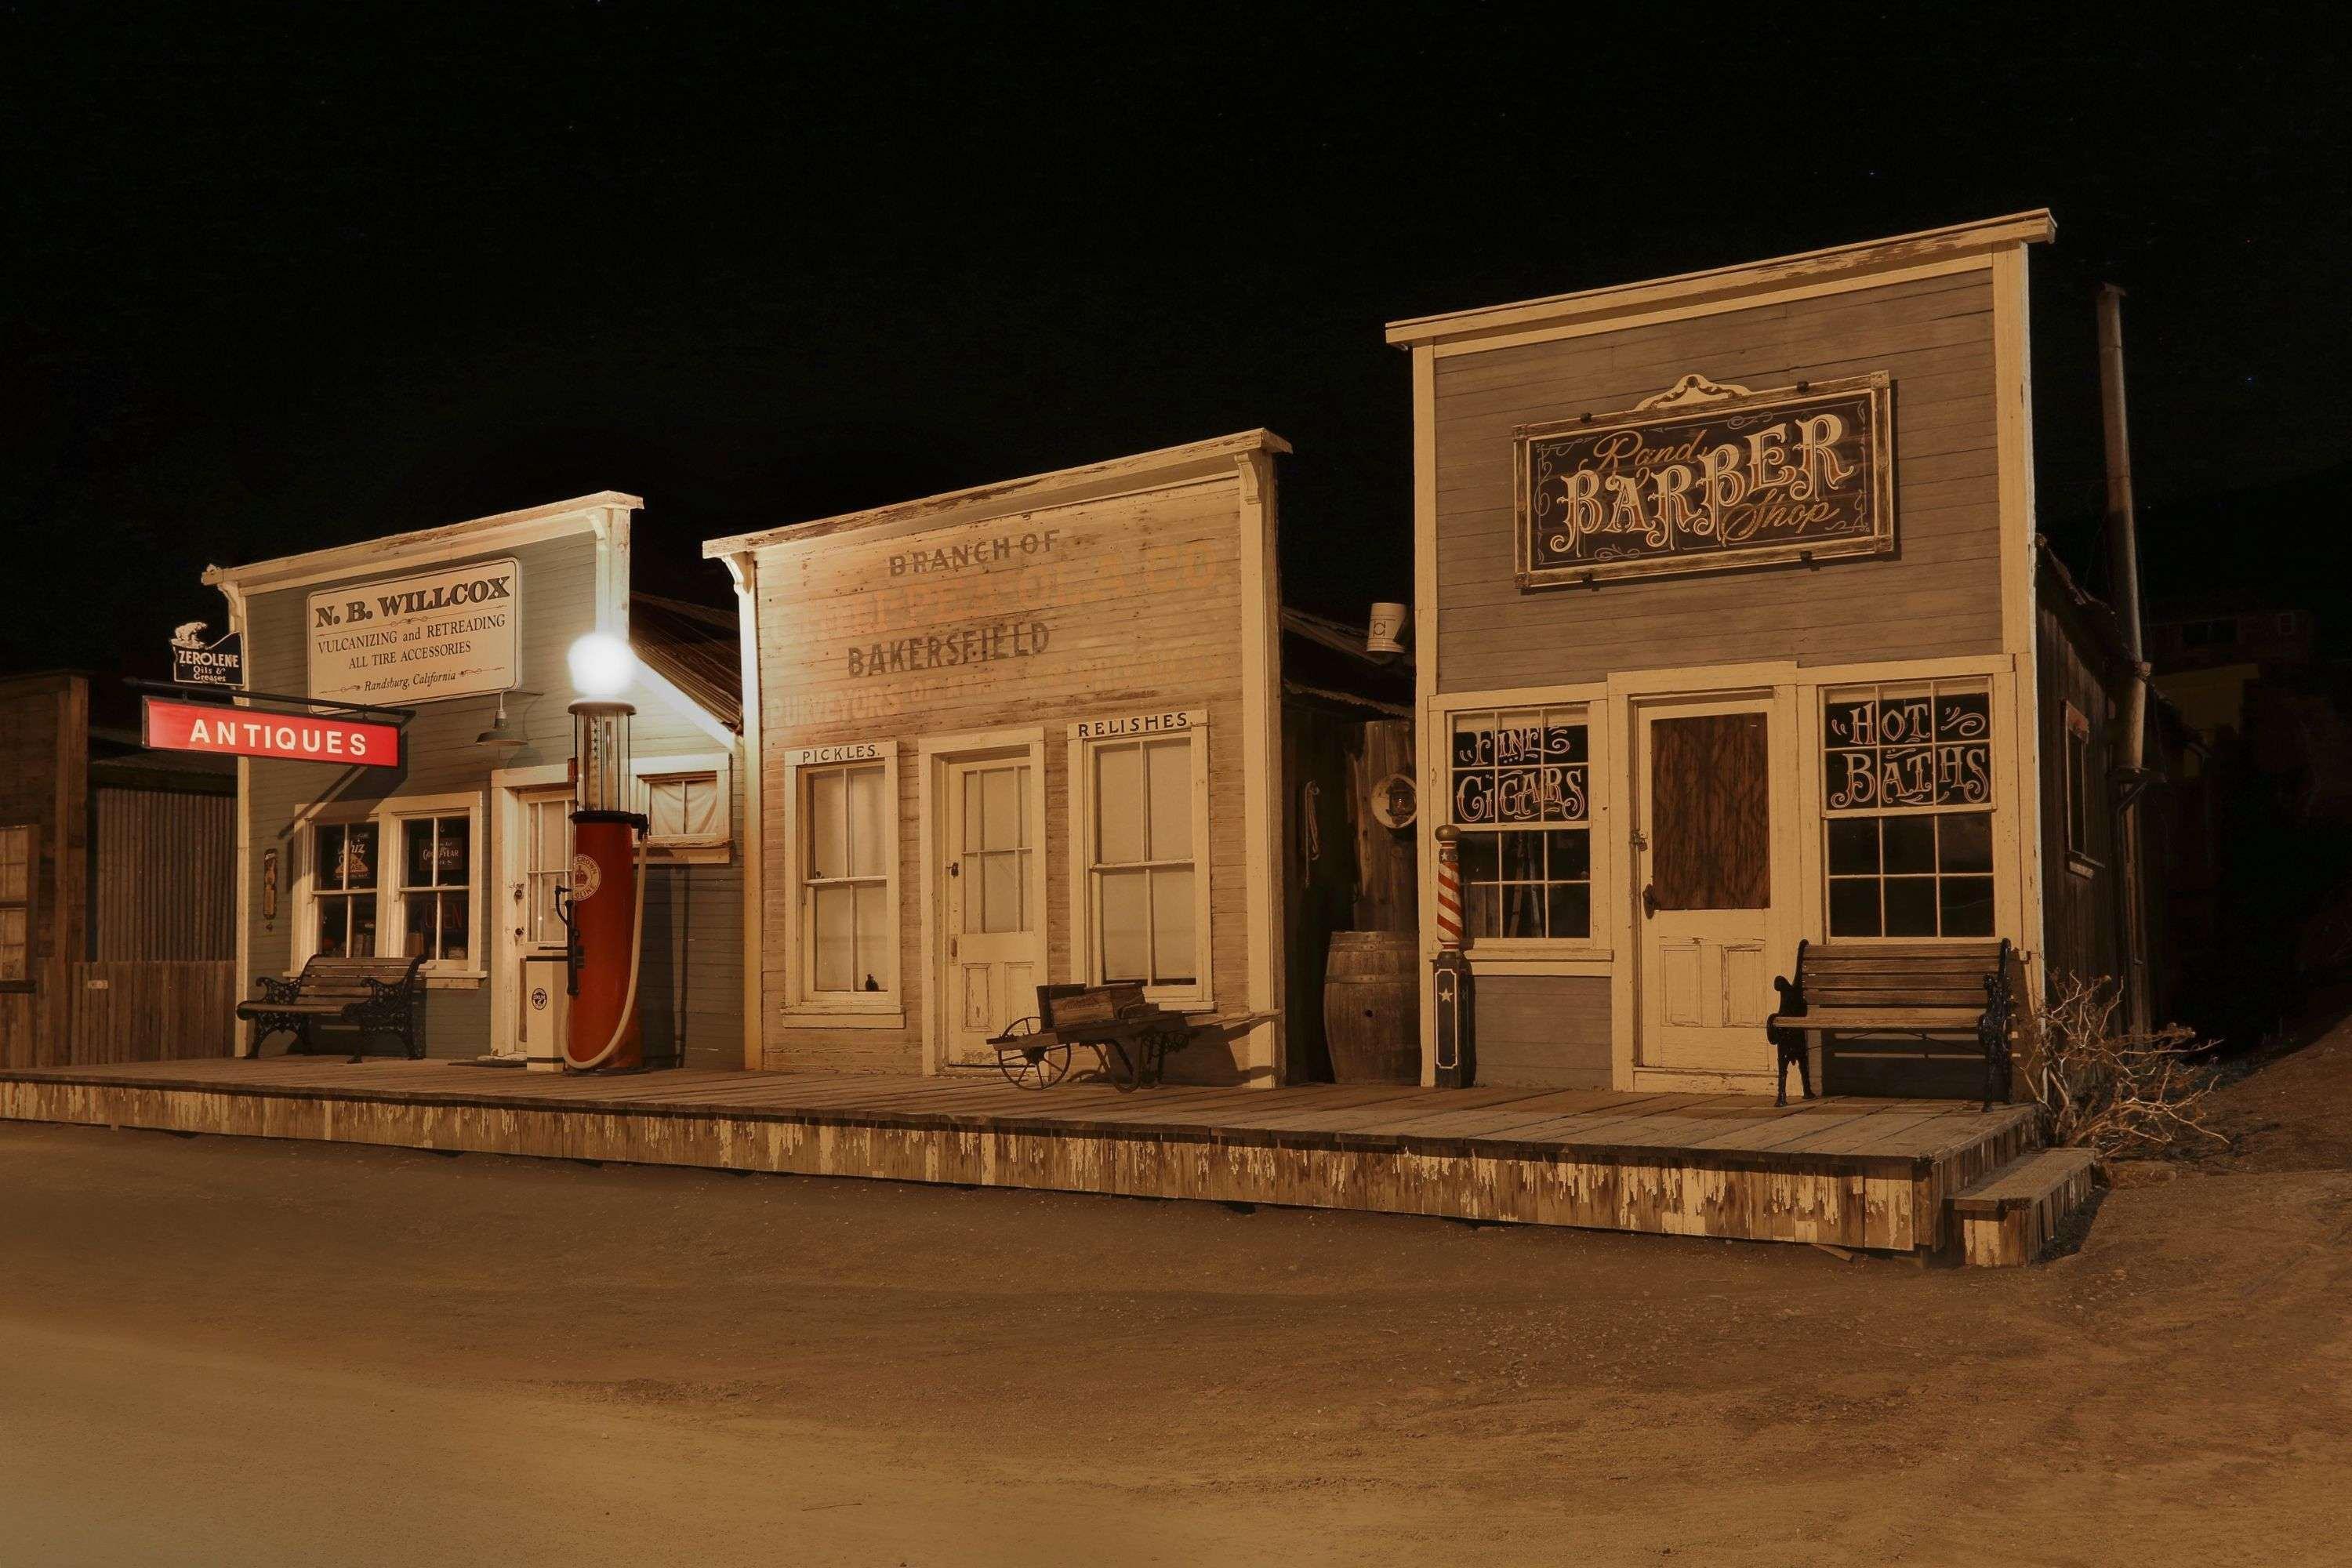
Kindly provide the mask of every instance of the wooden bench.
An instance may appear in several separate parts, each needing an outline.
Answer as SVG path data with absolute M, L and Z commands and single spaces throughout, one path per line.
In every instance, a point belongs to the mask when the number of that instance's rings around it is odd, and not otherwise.
M 1785 1079 L 1791 1061 L 1799 1068 L 1804 1098 L 1813 1097 L 1811 1066 L 1824 1037 L 1835 1035 L 1973 1039 L 1985 1062 L 1984 1108 L 2009 1094 L 2010 1042 L 2016 994 L 2013 953 L 2008 940 L 1980 942 L 1799 943 L 1795 978 L 1775 978 L 1780 1007 L 1767 1022 L 1768 1037 L 1778 1050 L 1779 1105 L 1785 1105 Z
M 360 1039 L 350 1060 L 358 1062 L 365 1053 L 359 1047 L 370 1033 L 391 1033 L 402 1038 L 408 1058 L 422 1058 L 424 1051 L 419 1026 L 423 996 L 420 957 L 313 957 L 294 980 L 265 975 L 256 978 L 261 995 L 239 1004 L 236 1016 L 257 1023 L 256 1052 L 270 1034 L 283 1031 L 296 1036 L 295 1048 L 307 1055 L 316 1049 L 311 1031 L 320 1025 L 355 1029 Z

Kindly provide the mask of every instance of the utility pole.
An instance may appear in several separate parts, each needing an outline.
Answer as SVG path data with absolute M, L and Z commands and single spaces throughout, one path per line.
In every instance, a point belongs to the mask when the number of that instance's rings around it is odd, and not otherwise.
M 2106 479 L 2106 517 L 2116 599 L 2131 669 L 2115 775 L 2108 783 L 2113 807 L 2123 945 L 2121 984 L 2127 1026 L 2137 1033 L 2152 1027 L 2140 802 L 2146 781 L 2144 760 L 2149 670 L 2144 652 L 2137 547 L 2126 401 L 2120 305 L 2124 291 L 2111 283 L 2102 285 L 2096 300 Z

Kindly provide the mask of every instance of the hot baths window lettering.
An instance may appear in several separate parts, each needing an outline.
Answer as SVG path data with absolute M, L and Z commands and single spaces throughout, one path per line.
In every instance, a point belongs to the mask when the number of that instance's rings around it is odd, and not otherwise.
M 1831 937 L 1955 937 L 1991 935 L 1993 930 L 1992 781 L 1989 689 L 1981 680 L 1848 688 L 1824 693 L 1822 717 L 1828 924 Z

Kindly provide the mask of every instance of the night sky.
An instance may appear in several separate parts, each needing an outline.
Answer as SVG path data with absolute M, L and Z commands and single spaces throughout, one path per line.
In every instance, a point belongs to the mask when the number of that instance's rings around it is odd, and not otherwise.
M 1994 11 L 1922 10 L 1917 23 L 1838 9 L 1637 7 L 1604 25 L 1581 7 L 1022 9 L 1013 18 L 877 5 L 746 9 L 611 5 L 314 9 L 307 21 L 229 22 L 193 8 L 13 5 L 1 12 L 0 526 L 9 540 L 0 667 L 155 671 L 173 625 L 223 613 L 198 571 L 609 489 L 640 493 L 639 586 L 723 599 L 701 539 L 1267 425 L 1299 449 L 1283 471 L 1286 590 L 1295 602 L 1355 618 L 1370 598 L 1410 598 L 1408 361 L 1381 341 L 1384 321 L 1684 271 L 2049 205 L 2060 242 L 2033 255 L 2040 498 L 2045 528 L 2095 564 L 2100 472 L 2091 295 L 2102 279 L 2125 285 L 2135 435 L 2154 593 L 2220 583 L 2327 611 L 2352 430 L 2340 384 L 2352 361 L 2344 58 L 2274 22 L 2199 37 L 2155 20 L 2068 30 Z

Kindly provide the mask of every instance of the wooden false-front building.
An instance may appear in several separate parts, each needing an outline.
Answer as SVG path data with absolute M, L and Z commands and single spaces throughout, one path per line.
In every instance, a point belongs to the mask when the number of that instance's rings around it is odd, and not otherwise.
M 735 629 L 730 614 L 631 593 L 633 496 L 604 492 L 554 504 L 206 573 L 244 640 L 247 689 L 334 709 L 344 703 L 404 713 L 397 767 L 263 757 L 236 759 L 236 933 L 238 974 L 298 975 L 313 956 L 420 956 L 425 994 L 422 1047 L 431 1056 L 553 1067 L 561 1049 L 565 984 L 556 889 L 571 872 L 572 644 L 591 632 L 627 640 L 637 657 L 630 689 L 635 803 L 649 820 L 640 1009 L 649 1065 L 736 1066 L 741 1061 L 744 934 Z M 285 1035 L 260 1042 L 247 1025 L 242 1048 L 284 1049 Z
M 78 671 L 53 671 L 0 679 L 0 1066 L 43 1066 L 226 1055 L 235 992 L 232 926 L 234 773 L 224 759 L 144 752 L 135 733 L 106 721 L 128 695 Z
M 2033 992 L 2048 967 L 2105 951 L 2072 919 L 2053 924 L 2051 881 L 2107 875 L 2088 853 L 2065 860 L 2042 819 L 2066 799 L 2065 726 L 2109 723 L 2107 707 L 2068 697 L 2049 643 L 2079 634 L 2072 616 L 2038 617 L 2026 271 L 2028 247 L 2054 232 L 2037 212 L 1786 258 L 1391 324 L 1388 341 L 1411 353 L 1414 418 L 1417 660 L 1422 731 L 1423 957 L 1438 952 L 1431 834 L 1444 823 L 1459 829 L 1465 939 L 1475 985 L 1478 1081 L 1618 1089 L 1770 1090 L 1775 1062 L 1764 1025 L 1801 941 L 1912 945 L 2010 939 Z M 2075 779 L 2076 810 L 2105 811 L 2105 779 Z
M 704 547 L 736 574 L 745 630 L 747 742 L 757 754 L 759 995 L 745 1058 L 754 1068 L 883 1072 L 994 1068 L 989 1037 L 1034 1010 L 1037 985 L 1136 982 L 1150 1000 L 1205 1025 L 1261 1015 L 1265 1021 L 1222 1041 L 1207 1032 L 1167 1064 L 1171 1079 L 1270 1083 L 1285 1074 L 1285 889 L 1275 459 L 1289 448 L 1270 432 L 1255 432 L 719 541 Z

